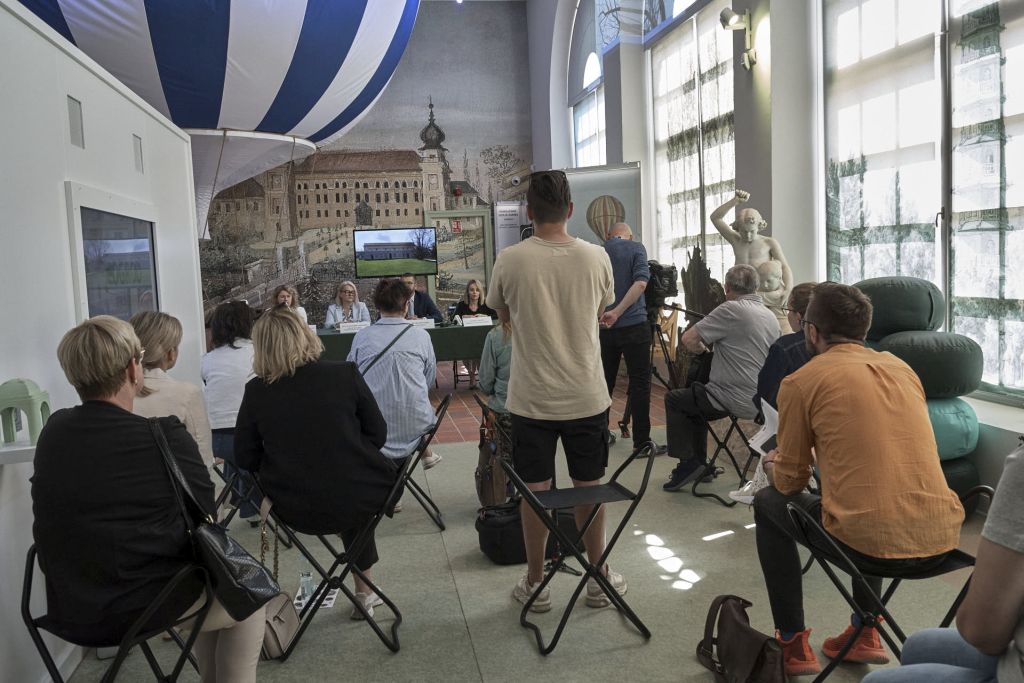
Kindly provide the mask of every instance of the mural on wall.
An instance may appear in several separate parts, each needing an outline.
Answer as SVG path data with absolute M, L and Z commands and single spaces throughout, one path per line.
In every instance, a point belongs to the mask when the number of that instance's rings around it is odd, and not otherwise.
M 352 232 L 356 227 L 405 228 L 428 225 L 437 229 L 439 305 L 460 295 L 469 279 L 484 280 L 483 224 L 473 219 L 425 221 L 429 212 L 489 209 L 496 201 L 523 198 L 526 184 L 512 181 L 531 172 L 530 109 L 525 2 L 422 3 L 412 37 L 392 80 L 370 114 L 342 138 L 300 162 L 284 164 L 221 192 L 214 198 L 209 212 L 210 240 L 200 243 L 203 286 L 207 307 L 228 299 L 246 299 L 252 306 L 265 307 L 275 286 L 288 281 L 297 286 L 311 323 L 321 324 L 341 280 L 355 279 Z M 375 279 L 356 280 L 360 299 L 368 303 Z

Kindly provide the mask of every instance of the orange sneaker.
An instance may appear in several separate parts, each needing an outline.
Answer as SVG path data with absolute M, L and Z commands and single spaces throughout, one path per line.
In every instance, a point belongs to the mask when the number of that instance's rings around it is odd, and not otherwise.
M 865 627 L 854 644 L 844 657 L 842 661 L 867 664 L 885 664 L 889 662 L 890 658 L 881 642 L 877 629 L 873 627 Z M 826 639 L 822 646 L 822 652 L 831 659 L 835 659 L 854 632 L 855 628 L 850 624 L 840 635 Z
M 809 644 L 809 635 L 812 630 L 808 629 L 797 633 L 788 641 L 782 639 L 780 633 L 776 631 L 776 637 L 783 648 L 785 674 L 790 676 L 813 675 L 821 672 L 821 666 L 816 655 Z

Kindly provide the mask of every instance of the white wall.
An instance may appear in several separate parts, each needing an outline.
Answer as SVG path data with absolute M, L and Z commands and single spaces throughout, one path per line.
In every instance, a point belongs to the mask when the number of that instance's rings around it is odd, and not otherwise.
M 175 376 L 197 382 L 203 332 L 190 150 L 188 137 L 12 0 L 0 0 L 0 150 L 0 270 L 5 296 L 0 299 L 0 381 L 16 377 L 32 378 L 48 391 L 55 409 L 77 404 L 77 398 L 60 371 L 54 351 L 62 335 L 81 319 L 73 291 L 73 263 L 65 186 L 69 181 L 86 189 L 78 195 L 95 208 L 109 211 L 121 206 L 141 206 L 155 221 L 158 288 L 162 309 L 181 318 L 185 332 Z M 0 681 L 43 681 L 45 672 L 21 621 L 19 607 L 25 554 L 31 542 L 30 463 L 0 467 L 0 577 Z M 70 145 L 67 100 L 69 94 L 83 103 L 85 150 Z M 140 175 L 134 166 L 132 134 L 143 139 L 145 172 Z M 81 653 L 59 643 L 52 652 L 73 667 Z M 41 584 L 33 592 L 42 598 Z M 44 609 L 41 598 L 35 608 Z
M 566 97 L 566 88 L 570 41 L 577 0 L 530 0 L 527 4 L 528 39 L 531 103 L 533 158 L 534 167 L 538 170 L 570 168 L 573 164 L 572 125 Z

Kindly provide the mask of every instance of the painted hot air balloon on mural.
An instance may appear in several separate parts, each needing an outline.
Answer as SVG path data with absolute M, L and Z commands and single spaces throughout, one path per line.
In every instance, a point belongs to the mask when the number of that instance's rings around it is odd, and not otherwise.
M 208 204 L 217 192 L 282 163 L 307 157 L 318 147 L 342 135 L 370 110 L 389 82 L 408 43 L 418 11 L 419 0 L 19 0 L 24 5 L 191 136 L 198 225 L 204 237 Z

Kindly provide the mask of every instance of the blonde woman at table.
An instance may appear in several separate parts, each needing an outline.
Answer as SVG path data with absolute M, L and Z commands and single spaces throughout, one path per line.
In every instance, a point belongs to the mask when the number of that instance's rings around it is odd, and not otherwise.
M 344 281 L 339 285 L 336 295 L 335 302 L 328 306 L 326 317 L 325 327 L 332 328 L 341 323 L 353 323 L 370 322 L 370 316 L 366 304 L 359 301 L 356 286 L 350 281 Z
M 477 279 L 471 279 L 467 284 L 463 296 L 456 306 L 455 315 L 461 317 L 489 316 L 493 320 L 497 319 L 497 313 L 485 304 L 486 295 L 482 285 Z M 461 360 L 469 374 L 471 391 L 476 388 L 476 377 L 480 361 L 474 359 Z
M 275 288 L 272 299 L 272 306 L 282 306 L 287 308 L 301 319 L 304 324 L 308 324 L 307 314 L 304 308 L 300 304 L 299 296 L 295 287 L 288 284 L 284 284 Z

